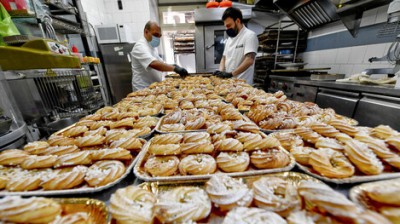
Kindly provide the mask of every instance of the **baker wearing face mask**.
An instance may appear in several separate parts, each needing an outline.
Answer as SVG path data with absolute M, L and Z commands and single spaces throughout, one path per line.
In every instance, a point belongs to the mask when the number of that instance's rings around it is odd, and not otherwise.
M 226 42 L 222 58 L 220 62 L 219 70 L 216 71 L 212 74 L 222 78 L 233 78 L 245 79 L 247 83 L 251 85 L 253 84 L 254 70 L 255 58 L 259 44 L 257 36 L 254 32 L 246 28 L 242 22 L 243 17 L 241 11 L 236 8 L 227 8 L 223 14 L 222 19 L 226 28 L 226 32 L 229 37 Z
M 135 91 L 148 87 L 151 83 L 156 82 L 162 81 L 163 75 L 162 77 L 163 72 L 170 71 L 174 71 L 182 77 L 186 77 L 188 74 L 187 70 L 177 65 L 173 65 L 167 64 L 159 57 L 157 49 L 160 43 L 161 33 L 161 29 L 157 23 L 152 21 L 146 23 L 144 29 L 144 33 L 143 37 L 136 42 L 133 48 L 131 53 L 132 59 L 131 65 L 132 69 L 132 90 Z

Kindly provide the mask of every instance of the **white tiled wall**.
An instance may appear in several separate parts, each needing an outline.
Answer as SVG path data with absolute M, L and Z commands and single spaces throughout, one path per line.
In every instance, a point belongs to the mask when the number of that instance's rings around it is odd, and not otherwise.
M 150 19 L 150 15 L 149 0 L 122 0 L 123 10 L 119 10 L 117 0 L 83 0 L 82 3 L 84 10 L 87 14 L 88 21 L 93 25 L 110 24 L 125 24 L 130 27 L 130 29 L 135 40 L 139 39 L 143 34 L 143 29 L 146 22 Z
M 372 57 L 383 57 L 387 52 L 391 43 L 384 43 L 382 44 L 376 44 L 360 46 L 355 46 L 343 48 L 314 51 L 306 52 L 299 55 L 304 61 L 308 63 L 307 67 L 312 68 L 331 67 L 330 73 L 339 73 L 346 74 L 347 77 L 357 73 L 361 73 L 364 69 L 371 68 L 385 68 L 383 67 L 393 68 L 393 65 L 387 62 L 375 62 L 371 63 L 367 60 Z M 361 22 L 361 26 L 367 26 L 379 23 L 386 22 L 387 18 L 387 11 L 388 5 L 364 12 Z M 314 38 L 329 34 L 347 30 L 341 21 L 340 21 L 324 26 L 309 33 L 309 38 Z

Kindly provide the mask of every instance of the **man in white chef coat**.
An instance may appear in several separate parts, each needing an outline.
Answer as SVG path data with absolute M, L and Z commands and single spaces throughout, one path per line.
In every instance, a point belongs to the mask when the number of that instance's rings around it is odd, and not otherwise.
M 173 65 L 167 64 L 159 57 L 157 49 L 160 43 L 161 33 L 161 29 L 157 23 L 152 21 L 146 23 L 144 29 L 144 33 L 143 37 L 136 42 L 133 48 L 131 53 L 132 57 L 131 68 L 132 66 L 132 90 L 135 91 L 148 87 L 151 83 L 156 82 L 162 81 L 162 73 L 168 71 L 174 71 L 182 77 L 186 77 L 188 74 L 187 70 L 177 65 Z
M 255 58 L 259 44 L 257 36 L 254 32 L 246 28 L 242 22 L 243 18 L 241 11 L 239 9 L 231 7 L 225 10 L 222 19 L 226 28 L 226 32 L 229 37 L 226 42 L 222 58 L 220 62 L 219 70 L 215 71 L 214 75 L 224 78 L 230 78 L 232 77 L 240 79 L 245 79 L 247 83 L 251 85 L 253 84 L 254 70 Z

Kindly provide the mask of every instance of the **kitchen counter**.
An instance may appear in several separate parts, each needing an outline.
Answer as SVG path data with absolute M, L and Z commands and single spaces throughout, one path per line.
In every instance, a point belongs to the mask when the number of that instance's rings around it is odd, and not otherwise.
M 369 85 L 350 83 L 346 83 L 331 81 L 318 81 L 306 79 L 302 79 L 304 80 L 296 80 L 295 83 L 298 84 L 312 86 L 329 88 L 343 90 L 358 92 L 372 93 L 396 97 L 400 97 L 400 89 L 395 89 L 392 87 L 385 86 Z

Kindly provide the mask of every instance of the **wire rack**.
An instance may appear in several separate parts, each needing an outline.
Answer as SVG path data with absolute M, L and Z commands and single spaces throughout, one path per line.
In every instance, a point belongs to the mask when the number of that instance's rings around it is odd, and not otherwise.
M 85 70 L 49 70 L 35 74 L 33 78 L 39 93 L 47 110 L 52 112 L 52 115 L 58 118 L 62 118 L 85 114 L 101 107 L 104 103 L 101 96 L 101 93 L 97 92 L 93 86 L 89 72 Z

